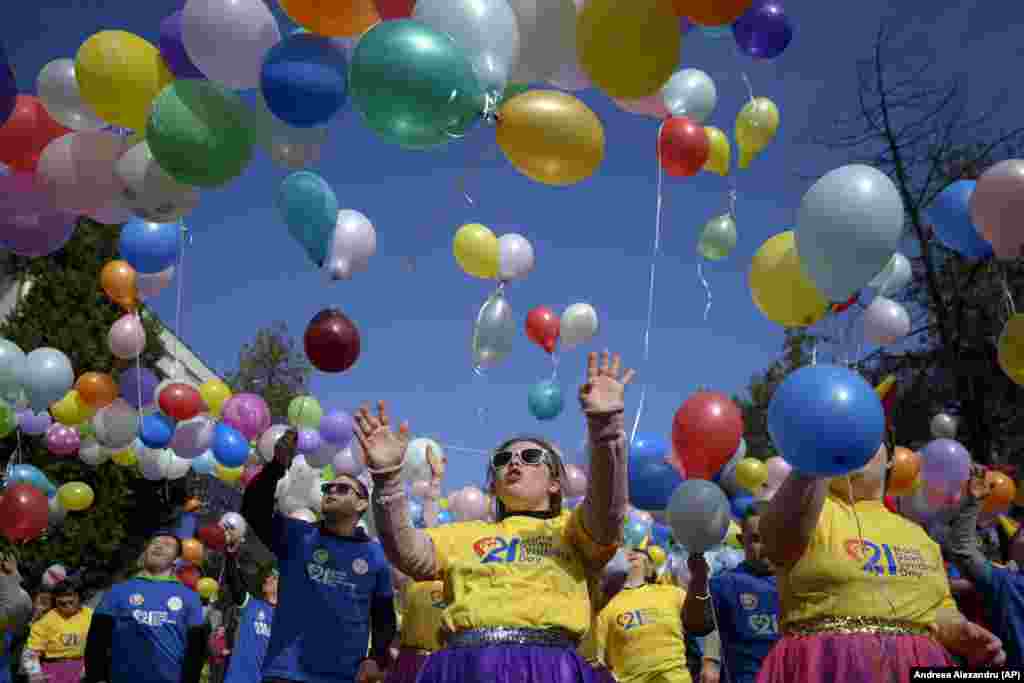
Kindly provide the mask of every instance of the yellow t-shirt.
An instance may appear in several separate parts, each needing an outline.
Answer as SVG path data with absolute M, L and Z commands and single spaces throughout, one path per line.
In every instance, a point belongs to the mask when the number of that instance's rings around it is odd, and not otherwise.
M 443 614 L 443 628 L 449 632 L 489 627 L 530 628 L 562 628 L 580 637 L 587 631 L 591 620 L 591 606 L 587 586 L 587 577 L 594 574 L 610 560 L 617 547 L 597 545 L 582 527 L 578 509 L 548 520 L 515 514 L 497 523 L 474 521 L 441 526 L 424 530 L 433 540 L 440 578 L 444 581 L 447 606 Z
M 801 559 L 788 571 L 779 573 L 780 613 L 782 625 L 824 617 L 866 617 L 907 622 L 928 626 L 934 623 L 937 610 L 941 608 L 955 608 L 939 546 L 920 526 L 887 510 L 881 501 L 860 501 L 853 506 L 830 494 L 826 499 L 816 528 L 809 545 Z
M 401 646 L 434 652 L 442 648 L 440 637 L 443 611 L 447 605 L 444 596 L 444 584 L 439 581 L 430 581 L 426 582 L 409 582 L 403 592 L 401 635 Z
M 627 588 L 620 591 L 601 612 L 597 621 L 595 638 L 598 654 L 621 683 L 644 683 L 655 680 L 676 683 L 691 683 L 691 677 L 685 666 L 685 647 L 682 614 L 685 592 L 677 587 L 661 584 L 648 584 L 635 588 Z
M 91 608 L 83 608 L 73 617 L 67 620 L 55 609 L 51 610 L 31 626 L 27 648 L 38 653 L 47 658 L 59 659 L 68 658 L 80 658 L 84 656 L 86 641 L 93 613 Z

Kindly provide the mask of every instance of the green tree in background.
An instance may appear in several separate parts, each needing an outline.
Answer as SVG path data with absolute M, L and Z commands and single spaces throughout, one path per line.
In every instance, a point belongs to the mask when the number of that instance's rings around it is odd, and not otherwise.
M 252 343 L 245 344 L 239 353 L 238 369 L 226 379 L 235 394 L 245 392 L 261 395 L 267 403 L 275 422 L 282 421 L 286 418 L 290 402 L 296 397 L 308 393 L 308 384 L 312 369 L 297 341 L 289 333 L 285 322 L 278 322 L 257 331 L 255 339 Z

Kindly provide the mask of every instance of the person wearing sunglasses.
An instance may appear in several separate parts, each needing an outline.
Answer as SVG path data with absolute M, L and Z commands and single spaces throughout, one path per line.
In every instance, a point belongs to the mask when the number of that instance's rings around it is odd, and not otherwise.
M 274 456 L 245 490 L 241 513 L 251 529 L 277 557 L 281 600 L 274 613 L 274 620 L 261 675 L 266 683 L 368 683 L 381 680 L 390 661 L 389 646 L 397 632 L 390 567 L 379 544 L 373 543 L 360 522 L 370 502 L 367 487 L 356 478 L 344 474 L 322 484 L 321 522 L 311 523 L 289 517 L 274 510 L 276 486 L 293 462 L 297 449 L 297 431 L 291 428 L 275 443 Z
M 56 586 L 53 591 L 55 607 L 32 625 L 24 657 L 35 661 L 26 661 L 25 670 L 30 672 L 29 681 L 45 681 L 49 683 L 78 683 L 84 670 L 84 652 L 93 613 L 92 609 L 82 607 L 79 587 L 74 582 L 65 580 Z
M 389 559 L 403 572 L 418 581 L 443 580 L 447 604 L 443 616 L 445 648 L 429 656 L 419 675 L 418 683 L 592 683 L 595 673 L 575 649 L 592 622 L 588 585 L 615 553 L 621 542 L 627 505 L 626 442 L 623 419 L 625 389 L 635 373 L 621 370 L 620 358 L 604 353 L 600 360 L 591 352 L 579 398 L 589 433 L 590 475 L 585 500 L 571 512 L 562 510 L 562 484 L 565 474 L 559 450 L 546 439 L 526 437 L 508 439 L 498 447 L 489 461 L 490 492 L 496 497 L 496 522 L 470 521 L 421 530 L 413 526 L 401 475 L 409 435 L 408 424 L 394 430 L 382 400 L 375 415 L 365 405 L 356 416 L 357 431 L 374 483 L 374 512 L 379 537 Z

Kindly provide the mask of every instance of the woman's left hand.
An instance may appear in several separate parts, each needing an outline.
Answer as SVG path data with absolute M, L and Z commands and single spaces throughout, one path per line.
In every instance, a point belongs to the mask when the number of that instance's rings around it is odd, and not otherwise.
M 985 666 L 998 667 L 1005 664 L 1006 657 L 1001 640 L 985 628 L 964 619 L 958 622 L 950 631 L 950 642 L 944 643 L 947 648 L 954 653 L 967 658 L 971 666 Z
M 620 374 L 621 360 L 618 354 L 611 355 L 606 351 L 601 354 L 600 363 L 596 352 L 592 352 L 588 355 L 587 380 L 580 388 L 579 393 L 580 404 L 585 414 L 605 414 L 621 412 L 624 408 L 624 396 L 625 388 L 632 380 L 635 374 L 631 368 Z

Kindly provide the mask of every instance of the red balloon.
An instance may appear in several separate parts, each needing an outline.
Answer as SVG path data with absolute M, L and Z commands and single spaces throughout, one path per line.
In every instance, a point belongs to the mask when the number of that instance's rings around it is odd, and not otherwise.
M 188 384 L 176 382 L 165 386 L 158 397 L 158 404 L 162 412 L 178 421 L 188 420 L 202 413 L 206 408 L 205 403 L 197 389 Z
M 40 155 L 51 141 L 71 131 L 52 119 L 38 99 L 30 95 L 18 95 L 16 101 L 14 110 L 9 118 L 0 128 L 0 161 L 18 171 L 34 172 Z
M 355 363 L 360 354 L 361 345 L 359 332 L 354 323 L 340 311 L 332 309 L 324 309 L 312 319 L 307 328 L 304 337 L 305 352 L 312 365 L 321 371 L 334 373 L 346 371 Z
M 549 353 L 553 353 L 556 347 L 560 331 L 560 318 L 549 308 L 545 306 L 538 306 L 530 311 L 526 320 L 526 333 L 531 340 L 542 347 Z
M 202 577 L 199 569 L 192 565 L 182 565 L 177 569 L 176 574 L 179 581 L 193 590 L 195 590 L 198 582 Z
M 677 456 L 682 458 L 682 466 L 689 478 L 711 480 L 729 460 L 739 446 L 743 433 L 743 421 L 741 411 L 728 397 L 720 393 L 702 391 L 694 394 L 684 402 L 674 416 L 672 432 L 672 438 Z
M 199 541 L 209 550 L 218 552 L 223 550 L 226 546 L 226 536 L 225 531 L 219 524 L 209 524 L 198 529 L 196 536 Z
M 672 176 L 687 177 L 697 174 L 708 160 L 710 146 L 703 127 L 687 117 L 671 117 L 666 119 L 660 129 L 657 144 L 658 158 L 665 172 Z
M 883 502 L 886 508 L 891 512 L 895 514 L 899 514 L 896 497 L 891 495 L 886 495 Z
M 16 484 L 7 488 L 0 499 L 0 531 L 10 542 L 17 543 L 33 540 L 41 536 L 48 526 L 49 508 L 47 496 L 38 489 L 29 484 Z
M 397 19 L 411 18 L 416 0 L 375 0 L 376 9 L 382 21 Z

